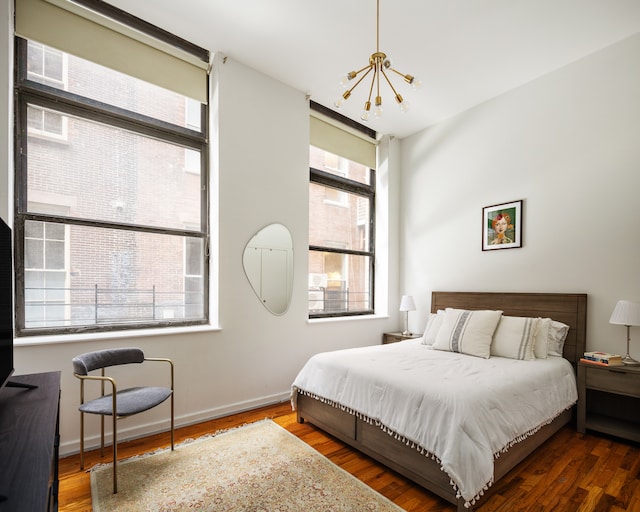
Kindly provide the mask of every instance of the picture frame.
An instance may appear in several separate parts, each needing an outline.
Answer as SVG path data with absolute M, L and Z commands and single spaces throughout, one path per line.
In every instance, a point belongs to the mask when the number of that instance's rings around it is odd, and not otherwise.
M 523 200 L 510 201 L 512 202 L 503 203 L 485 207 L 482 210 L 482 250 L 485 251 L 516 248 L 522 247 L 523 225 L 522 220 Z

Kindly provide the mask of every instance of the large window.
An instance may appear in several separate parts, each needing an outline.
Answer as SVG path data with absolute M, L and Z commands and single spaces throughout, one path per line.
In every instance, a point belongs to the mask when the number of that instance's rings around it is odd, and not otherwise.
M 374 240 L 375 200 L 375 172 L 372 167 L 376 159 L 362 158 L 348 150 L 340 151 L 342 144 L 349 145 L 352 136 L 340 128 L 312 118 L 312 123 L 324 123 L 312 130 L 312 144 L 310 148 L 310 178 L 309 261 L 308 308 L 310 317 L 320 317 L 371 314 L 374 310 L 373 302 L 375 246 Z M 326 133 L 343 140 L 341 144 L 334 144 L 326 138 Z M 371 139 L 367 143 L 375 156 L 375 147 Z M 367 165 L 356 160 L 367 161 Z
M 23 335 L 206 323 L 208 319 L 208 218 L 206 104 L 200 99 L 194 99 L 34 40 L 16 37 L 16 200 L 15 220 L 17 272 L 16 277 L 17 334 Z

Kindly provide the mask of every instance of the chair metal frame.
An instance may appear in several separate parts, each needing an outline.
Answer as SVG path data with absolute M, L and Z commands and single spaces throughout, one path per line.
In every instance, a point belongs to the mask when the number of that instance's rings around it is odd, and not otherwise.
M 80 392 L 80 405 L 85 404 L 85 381 L 101 381 L 101 397 L 105 397 L 105 383 L 110 383 L 112 390 L 112 409 L 113 461 L 113 493 L 117 494 L 117 420 L 132 415 L 120 416 L 116 415 L 117 407 L 117 384 L 114 378 L 105 375 L 105 367 L 101 367 L 101 375 L 84 375 L 73 373 L 81 381 Z M 174 392 L 174 366 L 173 361 L 167 358 L 152 358 L 144 357 L 143 362 L 167 362 L 170 366 L 170 387 L 171 391 L 170 400 L 170 416 L 171 426 L 170 430 L 171 444 L 171 450 L 173 451 L 175 447 Z M 84 418 L 85 414 L 92 414 L 80 411 L 80 469 L 84 470 Z M 101 444 L 100 449 L 101 457 L 104 457 L 105 437 L 105 414 L 100 414 L 101 420 Z

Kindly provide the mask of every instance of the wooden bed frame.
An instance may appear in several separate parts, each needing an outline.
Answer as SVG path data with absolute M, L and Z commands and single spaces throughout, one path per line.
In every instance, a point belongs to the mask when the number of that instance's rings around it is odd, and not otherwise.
M 464 499 L 458 499 L 446 473 L 441 470 L 437 462 L 390 436 L 377 426 L 370 424 L 343 410 L 302 394 L 297 395 L 297 420 L 301 423 L 307 421 L 378 461 L 457 506 L 459 512 L 473 510 L 464 507 Z M 508 316 L 548 317 L 569 325 L 570 329 L 564 347 L 563 356 L 571 362 L 575 368 L 586 347 L 586 316 L 587 294 L 540 293 L 441 292 L 432 292 L 431 312 L 448 307 L 475 310 L 484 309 L 501 310 Z M 572 419 L 574 406 L 533 435 L 515 445 L 494 462 L 494 484 L 544 442 Z M 482 499 L 476 502 L 474 507 L 480 506 L 484 501 L 486 494 Z

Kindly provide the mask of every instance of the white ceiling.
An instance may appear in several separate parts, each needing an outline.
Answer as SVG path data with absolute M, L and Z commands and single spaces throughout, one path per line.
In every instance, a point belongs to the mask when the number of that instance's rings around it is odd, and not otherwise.
M 394 85 L 410 104 L 409 113 L 400 113 L 387 85 L 382 90 L 384 109 L 383 118 L 369 121 L 370 127 L 381 133 L 404 137 L 514 88 L 640 31 L 640 0 L 380 0 L 380 51 L 385 52 L 399 71 L 414 75 L 422 81 L 421 89 L 413 90 L 395 74 Z M 310 95 L 312 100 L 331 108 L 342 92 L 339 81 L 346 72 L 366 66 L 369 57 L 376 49 L 376 0 L 165 0 L 106 0 L 111 4 L 214 52 L 219 52 Z M 368 84 L 362 83 L 339 111 L 357 121 L 368 93 Z

